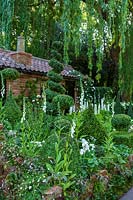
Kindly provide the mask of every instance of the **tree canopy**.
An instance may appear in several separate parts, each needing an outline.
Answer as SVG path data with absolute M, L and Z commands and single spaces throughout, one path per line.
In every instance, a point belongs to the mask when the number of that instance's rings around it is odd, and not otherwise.
M 36 56 L 47 58 L 49 58 L 52 41 L 57 40 L 62 40 L 64 44 L 64 62 L 69 62 L 71 55 L 70 56 L 71 49 L 75 54 L 75 58 L 82 54 L 83 47 L 85 49 L 86 57 L 88 63 L 89 75 L 91 75 L 94 67 L 94 54 L 95 56 L 96 79 L 100 80 L 103 63 L 103 60 L 110 60 L 111 66 L 107 64 L 106 67 L 112 67 L 116 77 L 113 81 L 114 85 L 119 74 L 122 70 L 122 60 L 126 45 L 131 42 L 127 39 L 130 38 L 130 29 L 132 21 L 133 4 L 131 0 L 18 0 L 1 0 L 0 5 L 0 46 L 9 49 L 16 49 L 16 37 L 23 34 L 26 40 L 26 50 Z

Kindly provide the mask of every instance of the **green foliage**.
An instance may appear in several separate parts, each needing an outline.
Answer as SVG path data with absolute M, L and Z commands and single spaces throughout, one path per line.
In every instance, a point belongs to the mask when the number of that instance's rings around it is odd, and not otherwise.
M 126 131 L 114 131 L 112 132 L 113 140 L 114 142 L 119 145 L 119 144 L 123 144 L 127 146 L 132 147 L 133 141 L 133 132 L 130 133 Z
M 65 89 L 60 83 L 57 83 L 51 80 L 48 80 L 48 86 L 50 90 L 51 88 L 51 90 L 59 93 L 64 94 L 66 90 Z
M 133 119 L 133 105 L 130 103 L 129 105 L 127 114 Z
M 99 121 L 103 126 L 106 131 L 106 132 L 110 132 L 112 128 L 111 123 L 112 115 L 111 117 L 111 112 L 105 110 L 101 110 L 99 115 L 98 113 L 96 116 Z
M 60 41 L 55 41 L 52 43 L 52 47 L 57 53 L 57 51 L 61 51 L 63 47 L 63 43 Z M 57 59 L 57 58 L 56 57 L 56 59 Z
M 15 69 L 9 68 L 5 68 L 7 69 L 3 69 L 1 72 L 3 76 L 3 78 L 11 80 L 13 80 L 17 79 L 20 75 L 20 73 Z
M 68 95 L 58 95 L 54 97 L 52 102 L 54 102 L 52 103 L 56 106 L 58 106 L 58 103 L 60 108 L 60 109 L 64 111 L 64 110 L 68 109 L 72 106 L 74 105 L 74 101 L 72 97 Z
M 48 73 L 48 77 L 49 79 L 47 82 L 48 88 L 46 91 L 47 107 L 47 111 L 52 113 L 52 109 L 55 115 L 56 113 L 60 114 L 66 110 L 64 109 L 69 109 L 70 106 L 74 104 L 73 98 L 67 95 L 64 95 L 66 91 L 66 90 L 61 84 L 61 82 L 63 78 L 60 74 L 63 69 L 63 64 L 61 63 L 57 60 L 55 59 L 59 59 L 59 54 L 61 57 L 61 54 L 59 52 L 61 43 L 59 41 L 55 41 L 52 46 L 55 49 L 53 50 L 52 48 L 52 56 L 54 56 L 49 62 L 49 64 L 53 69 Z M 55 55 L 57 52 L 57 56 L 55 56 L 53 55 L 53 51 Z M 59 46 L 59 50 L 58 48 Z
M 79 129 L 79 137 L 82 137 L 82 135 L 89 138 L 91 136 L 93 136 L 96 140 L 97 143 L 100 143 L 104 141 L 106 135 L 106 131 L 105 130 L 96 117 L 91 106 L 89 106 L 89 108 L 83 111 L 81 114 L 80 124 Z
M 131 123 L 131 117 L 125 114 L 118 114 L 114 115 L 111 121 L 112 125 L 115 129 L 119 131 L 120 130 L 128 130 L 129 126 Z
M 52 101 L 53 98 L 57 95 L 58 95 L 58 93 L 49 89 L 48 87 L 46 90 L 45 89 L 47 101 Z
M 54 58 L 53 58 L 49 61 L 49 65 L 53 68 L 56 73 L 60 73 L 63 69 L 63 64 L 58 61 Z
M 58 61 L 62 61 L 62 58 L 61 54 L 57 52 L 57 51 L 53 49 L 52 51 L 51 49 L 51 57 L 58 60 Z
M 125 113 L 124 109 L 121 104 L 120 102 L 120 98 L 118 96 L 117 98 L 114 106 L 114 110 L 115 114 L 124 114 Z
M 29 96 L 31 100 L 34 98 L 36 98 L 37 92 L 37 80 L 27 80 L 25 85 L 26 89 L 28 89 Z
M 77 199 L 84 199 L 88 198 L 88 191 L 89 185 L 93 184 L 93 197 L 96 199 L 115 199 L 116 196 L 118 200 L 121 189 L 121 186 L 124 190 L 132 181 L 132 168 L 127 168 L 126 166 L 129 155 L 132 153 L 132 147 L 123 145 L 115 145 L 113 134 L 108 134 L 103 142 L 97 142 L 97 135 L 95 135 L 96 142 L 91 135 L 85 140 L 82 134 L 80 138 L 76 137 L 77 129 L 82 126 L 82 122 L 85 126 L 86 120 L 91 125 L 90 116 L 94 121 L 96 126 L 97 122 L 89 112 L 91 108 L 89 108 L 84 116 L 84 121 L 81 121 L 84 112 L 75 113 L 74 116 L 60 116 L 54 117 L 42 112 L 42 108 L 30 103 L 26 101 L 26 111 L 25 120 L 21 123 L 19 128 L 14 136 L 9 134 L 7 131 L 3 133 L 5 140 L 2 140 L 2 148 L 0 153 L 6 162 L 4 170 L 7 170 L 7 176 L 3 177 L 6 185 L 10 190 L 7 191 L 6 196 L 9 200 L 10 198 L 19 199 L 41 199 L 44 192 L 54 185 L 60 185 L 63 189 L 64 195 L 66 199 L 76 198 Z M 70 135 L 72 126 L 74 126 L 75 133 L 73 137 Z M 109 118 L 108 113 L 102 113 L 104 119 Z M 81 154 L 81 148 L 87 148 L 84 154 Z M 97 149 L 98 147 L 102 149 L 102 156 Z M 93 123 L 92 132 L 96 130 Z M 75 120 L 75 126 L 71 123 Z M 82 141 L 86 142 L 81 146 Z M 3 194 L 0 190 L 0 196 Z M 13 167 L 14 171 L 10 171 Z M 86 191 L 87 196 L 84 196 Z M 131 144 L 133 142 L 131 138 Z M 107 171 L 107 174 L 103 174 Z M 3 190 L 3 185 L 1 187 Z
M 9 91 L 6 101 L 3 108 L 2 109 L 3 116 L 5 123 L 6 121 L 9 122 L 12 126 L 13 129 L 17 123 L 20 122 L 21 117 L 22 115 L 21 111 L 16 102 L 11 91 Z
M 49 71 L 47 75 L 48 77 L 49 78 L 53 81 L 57 82 L 57 83 L 62 81 L 63 79 L 64 78 L 60 75 L 51 70 L 50 73 Z
M 132 65 L 133 67 L 133 61 L 132 57 L 133 53 L 133 26 L 131 25 L 129 30 L 130 31 L 126 32 L 124 39 L 125 41 L 124 40 L 126 47 L 125 45 L 125 50 L 126 51 L 122 52 L 122 65 L 120 71 L 120 75 L 119 80 L 120 90 L 122 94 L 123 100 L 127 102 L 132 101 L 133 99 L 133 78 L 132 80 L 133 74 L 133 70 Z M 131 20 L 131 24 L 133 23 L 133 17 Z M 125 12 L 124 10 L 123 12 Z M 124 25 L 125 27 L 125 24 Z
M 54 125 L 56 131 L 60 131 L 62 133 L 69 133 L 70 131 L 71 126 L 71 122 L 67 119 L 60 117 L 56 119 L 55 118 Z

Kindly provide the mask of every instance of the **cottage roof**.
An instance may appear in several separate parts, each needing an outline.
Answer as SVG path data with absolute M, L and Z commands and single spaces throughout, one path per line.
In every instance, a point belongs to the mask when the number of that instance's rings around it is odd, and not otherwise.
M 0 69 L 9 68 L 13 68 L 26 73 L 36 73 L 45 74 L 52 69 L 50 65 L 49 67 L 48 60 L 32 56 L 32 64 L 31 66 L 27 66 L 24 64 L 16 62 L 11 56 L 12 53 L 16 53 L 12 51 L 3 50 L 5 49 L 0 49 Z M 67 66 L 64 66 L 64 70 L 60 73 L 65 77 L 72 78 L 77 78 L 77 71 L 72 68 L 73 67 L 69 65 L 65 65 Z M 78 74 L 80 74 L 79 72 Z

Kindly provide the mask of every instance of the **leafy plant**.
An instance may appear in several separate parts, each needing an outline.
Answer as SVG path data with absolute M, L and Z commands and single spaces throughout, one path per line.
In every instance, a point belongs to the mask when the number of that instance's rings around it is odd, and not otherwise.
M 22 115 L 22 113 L 15 100 L 11 91 L 9 91 L 6 101 L 3 108 L 2 109 L 3 119 L 6 123 L 6 121 L 10 123 L 12 126 L 13 129 L 17 123 L 21 121 L 20 120 Z
M 20 73 L 15 69 L 9 68 L 5 68 L 7 69 L 3 69 L 1 72 L 4 78 L 6 79 L 13 80 L 17 79 L 20 75 Z
M 100 142 L 104 141 L 105 135 L 106 137 L 106 132 L 102 125 L 98 120 L 94 114 L 94 112 L 91 106 L 89 106 L 88 109 L 87 109 L 82 112 L 81 113 L 80 123 L 79 130 L 79 136 L 80 138 L 83 134 L 84 135 L 89 138 L 90 136 L 94 136 L 92 137 L 96 138 L 96 141 L 98 143 L 102 143 Z
M 131 117 L 125 114 L 118 114 L 114 115 L 111 121 L 112 125 L 115 129 L 119 131 L 120 130 L 128 130 L 129 126 L 131 122 Z

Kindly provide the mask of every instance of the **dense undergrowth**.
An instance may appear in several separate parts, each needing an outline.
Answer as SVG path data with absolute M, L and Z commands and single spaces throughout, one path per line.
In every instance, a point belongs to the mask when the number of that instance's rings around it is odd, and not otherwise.
M 47 190 L 53 186 L 57 185 L 63 188 L 64 197 L 61 199 L 77 199 L 84 200 L 91 199 L 100 200 L 105 199 L 112 200 L 116 200 L 133 185 L 133 162 L 132 158 L 133 150 L 130 140 L 128 136 L 132 135 L 132 128 L 130 128 L 130 133 L 127 131 L 114 131 L 111 122 L 112 116 L 110 112 L 103 111 L 96 116 L 91 108 L 75 113 L 65 115 L 52 116 L 45 113 L 40 105 L 26 102 L 24 111 L 21 115 L 21 120 L 12 115 L 14 113 L 8 111 L 8 115 L 10 114 L 9 120 L 7 120 L 6 110 L 6 106 L 1 108 L 1 121 L 4 125 L 3 129 L 0 133 L 0 199 L 9 199 L 30 200 L 41 199 Z M 121 136 L 128 138 L 127 140 L 123 139 L 119 140 Z M 8 103 L 8 110 L 13 108 L 11 108 Z

